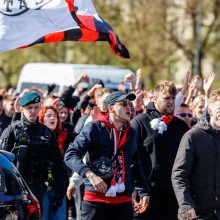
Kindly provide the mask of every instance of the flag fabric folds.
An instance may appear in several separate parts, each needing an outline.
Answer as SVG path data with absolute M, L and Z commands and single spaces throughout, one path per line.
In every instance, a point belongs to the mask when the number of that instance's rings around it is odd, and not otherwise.
M 108 41 L 113 52 L 121 57 L 128 58 L 130 57 L 129 53 L 126 47 L 122 44 L 110 25 L 98 14 L 91 0 L 0 0 L 0 51 L 5 51 L 17 48 L 25 48 L 40 43 L 45 43 L 67 41 L 92 42 L 99 41 Z

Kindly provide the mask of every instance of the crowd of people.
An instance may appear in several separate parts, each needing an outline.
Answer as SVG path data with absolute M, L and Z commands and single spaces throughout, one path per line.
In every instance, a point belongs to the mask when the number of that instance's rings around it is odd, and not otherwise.
M 48 86 L 48 91 L 42 91 L 37 88 L 24 89 L 19 95 L 11 89 L 0 89 L 0 148 L 14 153 L 16 157 L 15 164 L 30 188 L 39 201 L 43 220 L 75 219 L 80 220 L 126 219 L 151 220 L 184 220 L 188 219 L 213 220 L 220 219 L 220 147 L 220 90 L 210 91 L 215 78 L 214 72 L 203 80 L 199 75 L 191 77 L 189 70 L 185 75 L 181 85 L 175 85 L 174 82 L 164 80 L 158 82 L 152 91 L 143 89 L 142 72 L 139 68 L 135 75 L 127 74 L 116 91 L 105 87 L 101 80 L 93 80 L 94 84 L 85 89 L 81 86 L 82 82 L 90 82 L 87 74 L 83 73 L 78 80 L 68 87 L 59 95 L 53 93 L 53 86 Z M 129 89 L 124 85 L 129 84 Z

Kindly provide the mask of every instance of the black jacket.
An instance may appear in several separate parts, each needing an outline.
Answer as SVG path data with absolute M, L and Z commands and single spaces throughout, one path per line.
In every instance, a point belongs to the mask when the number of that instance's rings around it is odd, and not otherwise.
M 198 219 L 216 219 L 220 220 L 220 131 L 215 130 L 208 124 L 203 121 L 185 134 L 182 139 L 180 145 L 173 168 L 172 175 L 172 181 L 174 189 L 179 205 L 179 214 L 191 208 L 195 208 L 197 214 L 200 218 Z
M 64 166 L 59 150 L 58 145 L 53 132 L 45 126 L 37 122 L 35 123 L 31 123 L 24 117 L 22 117 L 21 120 L 14 122 L 5 129 L 1 136 L 0 141 L 0 149 L 15 153 L 16 157 L 16 165 L 19 171 L 22 175 L 26 182 L 29 184 L 37 185 L 44 184 L 47 178 L 47 169 L 50 163 L 52 167 L 52 172 L 54 179 L 54 189 L 56 193 L 64 194 L 64 189 L 63 176 Z
M 7 128 L 10 123 L 11 123 L 12 119 L 12 117 L 7 116 L 3 111 L 3 113 L 0 117 L 0 136 L 6 127 Z
M 156 110 L 153 103 L 149 103 L 147 107 L 147 112 L 137 116 L 131 121 L 131 125 L 135 130 L 137 134 L 137 144 L 141 160 L 145 175 L 149 179 L 149 184 L 157 190 L 157 192 L 161 192 L 165 194 L 173 192 L 171 181 L 171 174 L 172 168 L 179 145 L 181 139 L 183 135 L 188 129 L 188 127 L 185 122 L 184 122 L 178 118 L 174 117 L 168 126 L 167 130 L 163 134 L 159 134 L 151 128 L 150 121 L 155 118 L 160 118 L 162 117 L 161 113 Z
M 65 90 L 61 95 L 60 100 L 63 101 L 64 105 L 68 107 L 66 108 L 74 109 L 74 108 L 80 100 L 78 96 L 73 96 L 73 94 L 75 90 L 75 88 L 71 86 L 68 86 Z

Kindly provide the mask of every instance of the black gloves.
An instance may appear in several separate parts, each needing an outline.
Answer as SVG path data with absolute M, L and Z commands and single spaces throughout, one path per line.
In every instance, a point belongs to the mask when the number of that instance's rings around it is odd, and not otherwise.
M 51 204 L 50 205 L 50 210 L 52 213 L 53 211 L 55 215 L 59 207 L 61 207 L 63 200 L 63 196 L 59 195 L 57 195 L 55 194 L 53 199 L 52 200 Z

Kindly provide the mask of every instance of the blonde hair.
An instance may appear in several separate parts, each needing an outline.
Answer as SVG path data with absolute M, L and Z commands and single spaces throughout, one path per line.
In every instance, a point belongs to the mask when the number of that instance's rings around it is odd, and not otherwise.
M 200 95 L 196 97 L 195 98 L 192 103 L 191 108 L 193 111 L 195 109 L 200 102 L 205 102 L 205 96 L 204 95 Z
M 209 106 L 217 102 L 220 102 L 220 89 L 216 90 L 214 90 L 211 94 L 208 100 L 208 106 Z
M 159 81 L 159 83 L 155 86 L 154 90 L 154 94 L 157 94 L 161 92 L 164 93 L 168 93 L 172 95 L 176 95 L 177 91 L 176 87 L 174 83 L 170 81 L 162 80 L 163 81 Z
M 113 90 L 106 88 L 102 88 L 104 87 L 100 88 L 97 88 L 95 91 L 95 92 L 94 96 L 95 100 L 99 99 L 104 95 L 102 94 L 108 93 L 109 93 L 109 94 L 113 92 Z
M 16 99 L 16 97 L 12 95 L 7 95 L 3 97 L 3 101 L 15 101 Z

